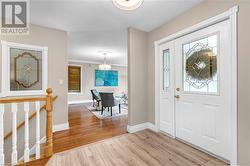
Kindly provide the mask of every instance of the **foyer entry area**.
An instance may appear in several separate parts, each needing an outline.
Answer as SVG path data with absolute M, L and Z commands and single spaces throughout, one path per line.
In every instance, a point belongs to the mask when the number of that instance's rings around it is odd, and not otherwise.
M 57 153 L 74 148 L 84 145 L 99 141 L 110 138 L 127 133 L 127 116 L 122 116 L 110 118 L 105 118 L 107 119 L 100 120 L 93 114 L 88 110 L 86 106 L 79 104 L 75 105 L 69 105 L 69 129 L 63 131 L 57 132 L 53 134 L 53 144 L 54 154 Z M 25 164 L 26 165 L 36 166 L 39 165 L 45 165 L 50 158 L 46 158 L 44 159 L 38 160 Z
M 156 103 L 160 105 L 156 110 L 157 115 L 156 118 L 157 126 L 159 130 L 168 134 L 175 138 L 226 161 L 231 164 L 235 162 L 237 150 L 235 139 L 237 135 L 236 128 L 237 99 L 236 95 L 237 89 L 236 83 L 237 79 L 236 75 L 237 71 L 236 56 L 233 52 L 234 45 L 233 40 L 227 40 L 234 35 L 232 26 L 234 21 L 228 17 L 221 15 L 209 20 L 206 20 L 194 26 L 173 35 L 156 44 L 157 57 L 156 74 L 158 77 L 158 82 L 156 82 L 156 87 L 158 96 Z
M 127 122 L 127 117 L 123 116 L 108 118 L 101 121 L 94 115 L 83 105 L 71 105 L 69 108 L 69 130 L 57 132 L 53 134 L 54 155 L 52 157 L 34 161 L 29 163 L 25 163 L 24 165 L 34 166 L 41 165 L 57 166 L 66 165 L 85 165 L 89 166 L 102 165 L 108 166 L 113 165 L 117 166 L 125 165 L 166 166 L 164 165 L 174 166 L 178 165 L 183 166 L 227 166 L 229 165 L 217 159 L 186 144 L 172 138 L 162 133 L 157 133 L 150 130 L 145 130 L 130 134 L 126 132 Z
M 126 134 L 87 145 L 64 152 L 56 154 L 48 161 L 47 165 L 50 166 L 101 166 L 99 165 L 106 166 L 228 166 L 227 164 L 209 155 L 199 151 L 185 144 L 171 138 L 161 133 L 157 133 L 153 131 L 149 130 L 144 130 L 131 134 Z

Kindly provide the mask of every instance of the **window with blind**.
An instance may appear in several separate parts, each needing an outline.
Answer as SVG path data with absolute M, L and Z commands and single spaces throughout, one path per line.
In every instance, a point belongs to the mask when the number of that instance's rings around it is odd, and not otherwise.
M 68 92 L 71 93 L 81 93 L 81 67 L 79 66 L 68 66 Z

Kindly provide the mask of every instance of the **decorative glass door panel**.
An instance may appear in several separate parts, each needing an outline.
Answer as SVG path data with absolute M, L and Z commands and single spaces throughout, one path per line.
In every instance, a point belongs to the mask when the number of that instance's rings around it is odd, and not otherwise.
M 184 92 L 194 92 L 210 94 L 217 94 L 218 92 L 218 49 L 218 40 L 218 36 L 217 35 L 213 35 L 208 37 L 185 44 L 182 46 L 183 52 L 183 86 Z
M 230 80 L 232 80 L 231 75 L 231 69 L 230 44 L 228 38 L 230 25 L 228 21 L 224 21 L 219 23 L 194 32 L 181 37 L 175 40 L 175 95 L 173 96 L 175 99 L 175 120 L 176 137 L 226 159 L 230 158 L 229 140 L 230 136 L 230 110 L 231 104 L 230 100 L 231 92 Z
M 170 86 L 170 54 L 169 49 L 165 50 L 163 52 L 163 90 L 167 90 Z

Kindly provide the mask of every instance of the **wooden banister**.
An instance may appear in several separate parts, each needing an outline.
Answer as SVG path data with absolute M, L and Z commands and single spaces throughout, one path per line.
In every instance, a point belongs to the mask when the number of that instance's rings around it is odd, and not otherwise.
M 46 111 L 46 139 L 45 156 L 50 157 L 53 153 L 53 142 L 52 119 L 53 103 L 55 99 L 56 101 L 57 96 L 54 97 L 52 93 L 52 89 L 49 87 L 46 91 L 48 95 L 40 97 L 12 98 L 0 98 L 0 135 L 0 165 L 4 165 L 4 140 L 12 134 L 12 144 L 11 161 L 11 165 L 17 165 L 17 131 L 20 127 L 24 126 L 24 154 L 23 158 L 25 163 L 30 161 L 30 152 L 29 143 L 30 145 L 29 136 L 29 120 L 36 116 L 36 143 L 35 147 L 36 153 L 36 159 L 40 159 L 41 155 L 40 154 L 40 130 L 41 132 L 40 125 L 40 112 L 45 109 Z M 3 120 L 3 116 L 5 109 L 5 104 L 11 104 L 12 120 L 12 131 L 5 136 L 3 134 L 4 128 Z M 23 103 L 24 107 L 23 112 L 24 110 L 25 116 L 25 121 L 16 126 L 17 117 L 16 116 L 18 110 L 17 103 Z M 35 105 L 36 112 L 29 116 L 30 106 L 33 101 Z M 42 108 L 40 105 L 41 101 L 45 101 L 45 104 Z
M 1 104 L 16 103 L 32 102 L 41 101 L 46 101 L 46 97 L 28 97 L 26 98 L 0 98 L 0 102 Z
M 48 90 L 47 88 L 46 105 L 46 109 L 47 113 L 46 116 L 47 114 L 46 123 L 46 147 L 45 154 L 46 152 L 45 156 L 48 157 L 52 156 L 53 152 L 53 138 L 52 123 L 52 119 L 53 103 L 53 97 L 52 90 L 50 87 Z
M 24 126 L 25 122 L 26 121 L 22 121 L 21 123 L 17 125 L 17 130 L 23 126 Z M 29 117 L 29 120 L 33 119 L 36 115 L 36 112 L 32 113 Z M 12 135 L 12 131 L 11 131 L 5 135 L 4 138 L 5 139 L 6 139 Z M 46 109 L 46 104 L 42 106 L 40 110 L 40 112 Z M 54 96 L 53 99 L 54 102 L 58 97 L 59 96 Z M 11 100 L 9 99 L 8 99 L 9 102 Z M 0 101 L 2 100 L 4 99 L 0 99 Z M 7 101 L 7 100 L 6 98 L 5 101 Z M 41 101 L 40 99 L 39 101 Z

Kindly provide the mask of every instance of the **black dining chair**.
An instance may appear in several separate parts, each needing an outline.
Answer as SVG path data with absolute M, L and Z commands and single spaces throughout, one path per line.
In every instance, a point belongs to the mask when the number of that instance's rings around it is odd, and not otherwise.
M 111 116 L 113 115 L 112 108 L 115 106 L 119 106 L 119 113 L 121 113 L 121 105 L 119 101 L 115 99 L 113 93 L 100 93 L 102 92 L 99 93 L 100 95 L 102 106 L 101 114 L 103 114 L 104 109 L 108 108 L 108 112 L 110 108 L 111 111 Z
M 93 103 L 93 108 L 95 105 L 95 100 L 97 103 L 98 108 L 101 101 L 101 99 L 99 93 L 96 89 L 92 89 L 89 91 L 91 91 Z

